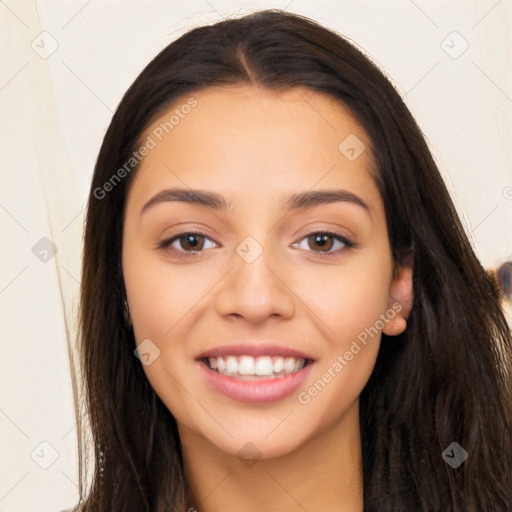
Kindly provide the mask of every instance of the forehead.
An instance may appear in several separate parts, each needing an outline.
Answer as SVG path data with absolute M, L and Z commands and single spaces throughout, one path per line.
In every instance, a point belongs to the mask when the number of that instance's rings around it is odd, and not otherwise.
M 368 135 L 344 104 L 328 95 L 304 88 L 296 88 L 278 91 L 245 85 L 212 87 L 196 93 L 182 96 L 156 118 L 141 136 L 141 144 L 151 139 L 153 147 L 141 162 L 133 185 L 149 194 L 164 182 L 173 185 L 222 189 L 228 195 L 254 197 L 260 193 L 260 199 L 272 189 L 281 197 L 285 190 L 335 186 L 346 185 L 373 194 L 373 168 Z

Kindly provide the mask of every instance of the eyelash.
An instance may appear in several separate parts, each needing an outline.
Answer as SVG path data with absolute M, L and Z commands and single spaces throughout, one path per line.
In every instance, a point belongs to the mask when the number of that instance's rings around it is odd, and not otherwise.
M 318 231 L 312 232 L 303 237 L 300 241 L 308 238 L 314 235 L 327 235 L 343 243 L 344 247 L 333 252 L 311 251 L 321 255 L 334 256 L 338 252 L 346 248 L 355 248 L 358 244 L 335 232 L 323 230 L 325 231 Z M 206 234 L 198 231 L 187 231 L 176 235 L 171 238 L 162 241 L 157 244 L 157 249 L 165 250 L 169 248 L 174 241 L 185 238 L 188 235 L 196 235 L 211 240 Z M 176 252 L 181 253 L 179 257 L 184 258 L 196 257 L 199 253 L 204 251 L 204 249 L 197 251 L 186 251 L 173 249 Z

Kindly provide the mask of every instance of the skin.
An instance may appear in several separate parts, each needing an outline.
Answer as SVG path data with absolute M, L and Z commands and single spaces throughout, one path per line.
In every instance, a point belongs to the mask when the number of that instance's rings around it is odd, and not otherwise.
M 245 85 L 210 88 L 194 95 L 198 103 L 143 160 L 128 193 L 123 234 L 123 270 L 136 344 L 147 338 L 158 347 L 161 355 L 143 367 L 150 384 L 177 421 L 184 457 L 190 506 L 200 511 L 297 511 L 310 510 L 358 512 L 363 510 L 362 460 L 358 412 L 359 396 L 371 374 L 378 353 L 381 331 L 393 337 L 404 331 L 412 300 L 411 264 L 393 267 L 383 204 L 372 176 L 372 161 L 368 136 L 343 105 L 326 95 L 299 88 L 278 92 Z M 395 304 L 402 309 L 359 351 L 308 404 L 299 403 L 297 391 L 277 402 L 262 404 L 242 403 L 220 394 L 199 378 L 196 357 L 206 349 L 247 340 L 271 340 L 309 353 L 316 361 L 301 391 L 308 390 L 351 345 L 360 333 L 371 326 Z M 174 187 L 213 191 L 223 195 L 232 208 L 226 212 L 184 202 L 168 201 L 155 204 L 140 215 L 142 207 L 161 190 Z M 362 199 L 370 211 L 351 202 L 336 202 L 288 212 L 280 200 L 293 193 L 343 188 Z M 189 258 L 179 257 L 194 249 L 180 238 L 165 250 L 157 248 L 158 242 L 197 229 L 207 238 L 198 238 L 199 251 Z M 248 235 L 254 238 L 264 251 L 254 262 L 248 264 L 235 250 Z M 352 162 L 337 147 L 349 134 L 355 134 L 367 148 Z M 309 235 L 330 229 L 358 244 L 353 248 L 329 237 L 323 248 Z M 261 458 L 249 466 L 236 454 L 250 441 Z M 175 103 L 142 134 L 142 141 L 175 109 L 187 102 L 188 96 Z

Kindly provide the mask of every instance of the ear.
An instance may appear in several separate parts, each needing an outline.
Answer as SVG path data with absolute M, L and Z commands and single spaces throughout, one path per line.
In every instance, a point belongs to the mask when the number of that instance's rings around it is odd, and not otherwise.
M 412 309 L 413 297 L 413 254 L 411 251 L 396 268 L 394 274 L 390 287 L 390 294 L 388 306 L 390 310 L 396 312 L 395 316 L 387 322 L 382 332 L 387 335 L 391 336 L 395 336 L 404 332 L 407 326 L 407 320 Z

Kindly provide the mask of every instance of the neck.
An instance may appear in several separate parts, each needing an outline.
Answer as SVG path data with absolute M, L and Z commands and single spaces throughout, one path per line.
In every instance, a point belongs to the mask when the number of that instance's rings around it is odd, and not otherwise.
M 247 512 L 285 510 L 290 512 L 315 510 L 321 512 L 363 512 L 363 476 L 358 401 L 352 408 L 337 422 L 294 451 L 278 457 L 248 462 L 220 450 L 202 436 L 180 424 L 179 428 L 189 497 L 186 510 L 192 512 L 226 512 L 243 510 Z

